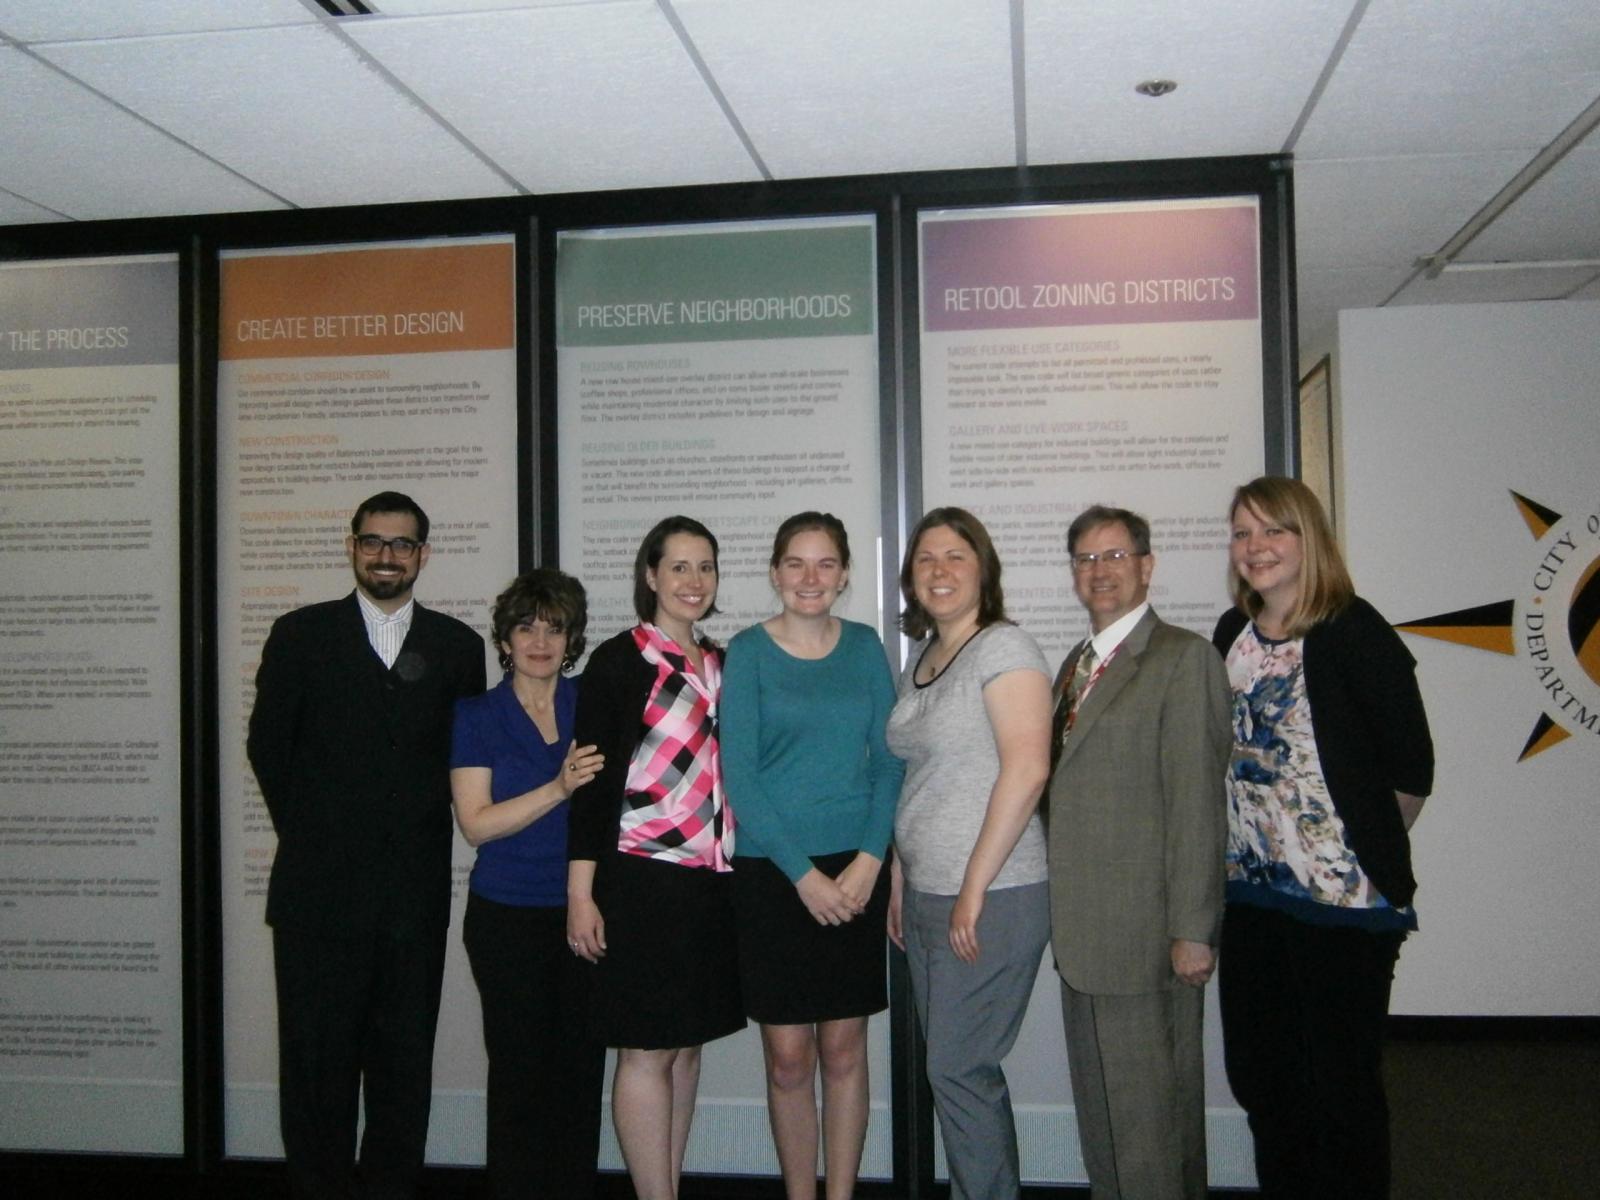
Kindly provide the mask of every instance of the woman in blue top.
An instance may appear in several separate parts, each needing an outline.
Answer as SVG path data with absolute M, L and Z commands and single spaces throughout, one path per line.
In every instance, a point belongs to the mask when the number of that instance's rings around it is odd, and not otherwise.
M 767 1071 L 769 1116 L 789 1200 L 815 1200 L 818 1132 L 815 1077 L 821 1059 L 823 1127 L 828 1200 L 846 1200 L 854 1191 L 869 1116 L 867 1017 L 886 1008 L 885 957 L 889 872 L 883 870 L 904 766 L 887 749 L 883 731 L 896 694 L 882 644 L 871 627 L 832 616 L 831 608 L 847 584 L 850 561 L 847 531 L 834 515 L 809 511 L 786 519 L 777 532 L 769 566 L 783 612 L 738 634 L 729 645 L 723 690 L 721 742 L 725 787 L 740 824 L 734 871 L 742 990 L 747 1015 L 760 1023 Z
M 577 685 L 565 676 L 585 647 L 586 597 L 580 582 L 554 569 L 538 569 L 519 577 L 495 600 L 491 633 L 506 675 L 496 689 L 456 704 L 450 780 L 456 819 L 468 843 L 478 848 L 464 922 L 464 941 L 482 1004 L 488 1071 L 487 1160 L 495 1197 L 592 1197 L 598 1152 L 604 1048 L 587 1035 L 589 970 L 566 945 L 567 800 L 604 765 L 595 747 L 572 743 Z

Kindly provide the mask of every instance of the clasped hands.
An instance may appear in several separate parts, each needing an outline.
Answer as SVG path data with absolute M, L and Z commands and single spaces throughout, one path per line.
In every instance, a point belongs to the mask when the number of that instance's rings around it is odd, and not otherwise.
M 835 880 L 813 866 L 795 884 L 802 902 L 818 924 L 838 926 L 847 923 L 865 911 L 876 881 L 880 863 L 870 855 L 858 853 Z

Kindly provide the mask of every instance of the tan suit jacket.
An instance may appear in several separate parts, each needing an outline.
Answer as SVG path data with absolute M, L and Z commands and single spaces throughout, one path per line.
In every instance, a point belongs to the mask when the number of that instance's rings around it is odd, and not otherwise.
M 1048 794 L 1048 840 L 1053 948 L 1059 973 L 1075 991 L 1094 994 L 1132 994 L 1158 991 L 1174 982 L 1169 951 L 1173 938 L 1216 944 L 1223 898 L 1226 821 L 1225 774 L 1232 747 L 1231 696 L 1223 660 L 1206 639 L 1162 621 L 1152 609 L 1137 623 L 1092 687 L 1061 747 Z M 1056 681 L 1058 704 L 1081 649 L 1081 644 L 1065 660 Z

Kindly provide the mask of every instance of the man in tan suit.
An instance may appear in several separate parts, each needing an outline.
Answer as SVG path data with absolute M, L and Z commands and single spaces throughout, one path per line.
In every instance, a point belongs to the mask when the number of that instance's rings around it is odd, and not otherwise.
M 1146 520 L 1126 510 L 1094 506 L 1075 519 L 1067 535 L 1074 589 L 1090 616 L 1092 634 L 1067 656 L 1056 679 L 1054 776 L 1049 790 L 1048 842 L 1053 951 L 1062 982 L 1063 1012 L 1079 1134 L 1094 1200 L 1204 1200 L 1206 1184 L 1202 1027 L 1204 988 L 1212 973 L 1223 899 L 1226 804 L 1224 780 L 1231 749 L 1230 694 L 1223 662 L 1206 639 L 1161 621 L 1146 599 L 1154 566 Z

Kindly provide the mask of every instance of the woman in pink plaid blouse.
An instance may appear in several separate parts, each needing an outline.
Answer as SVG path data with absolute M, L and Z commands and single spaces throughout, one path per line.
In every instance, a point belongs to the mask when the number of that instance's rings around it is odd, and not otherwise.
M 585 671 L 575 725 L 577 742 L 600 746 L 606 767 L 577 796 L 569 821 L 568 935 L 574 952 L 596 965 L 594 1033 L 619 1051 L 612 1091 L 613 1120 L 639 1200 L 674 1200 L 699 1084 L 700 1045 L 744 1027 L 734 959 L 735 937 L 729 887 L 735 825 L 723 794 L 716 728 L 722 657 L 713 642 L 695 636 L 694 623 L 713 613 L 718 577 L 717 540 L 700 522 L 678 515 L 662 520 L 647 535 L 636 556 L 634 602 L 641 623 L 597 647 Z

